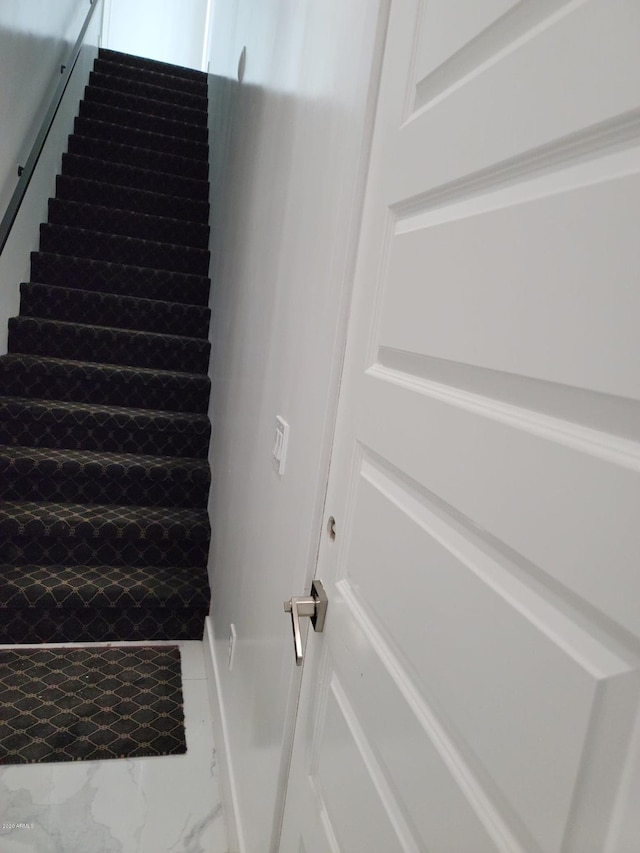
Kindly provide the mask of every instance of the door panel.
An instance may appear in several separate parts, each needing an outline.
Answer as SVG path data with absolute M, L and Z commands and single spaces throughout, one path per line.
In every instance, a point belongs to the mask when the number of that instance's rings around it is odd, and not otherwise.
M 378 847 L 392 853 L 403 849 L 396 830 L 403 832 L 402 822 L 391 790 L 384 782 L 384 776 L 368 739 L 335 671 L 330 678 L 316 773 L 316 782 L 340 848 L 368 850 Z
M 637 225 L 640 182 L 640 5 L 636 0 L 488 3 L 405 0 L 391 6 L 326 508 L 335 521 L 336 539 L 322 535 L 317 569 L 330 597 L 325 633 L 309 637 L 281 847 L 284 853 L 310 838 L 300 814 L 320 814 L 326 848 L 347 853 L 421 850 L 436 853 L 634 853 L 631 816 L 640 770 L 640 525 L 640 350 L 635 329 L 640 307 Z M 351 835 L 352 807 L 361 815 L 364 796 L 374 834 Z
M 480 4 L 473 0 L 460 0 L 455 5 L 448 0 L 431 0 L 428 15 L 424 16 L 421 42 L 422 48 L 418 58 L 417 77 L 422 80 L 450 58 L 458 53 L 510 10 L 519 5 L 532 5 L 519 3 L 518 0 L 487 0 Z
M 585 748 L 593 746 L 589 726 L 597 715 L 601 735 L 615 745 L 628 742 L 636 687 L 634 674 L 626 663 L 516 579 L 508 566 L 492 559 L 474 540 L 474 534 L 439 510 L 398 472 L 390 472 L 367 460 L 362 465 L 354 507 L 350 550 L 346 556 L 351 590 L 412 679 L 414 686 L 438 715 L 463 753 L 472 754 L 481 774 L 493 782 L 544 850 L 558 850 L 581 772 Z M 416 596 L 407 592 L 423 588 L 424 594 Z
M 385 173 L 387 204 L 403 216 L 446 198 L 445 192 L 466 198 L 478 190 L 525 178 L 531 170 L 542 170 L 592 154 L 633 134 L 637 139 L 638 105 L 637 65 L 640 6 L 633 0 L 578 0 L 554 5 L 559 10 L 510 45 L 496 44 L 490 57 L 436 97 L 426 99 L 421 96 L 420 81 L 411 69 L 393 144 L 393 168 Z M 418 43 L 415 47 L 418 65 L 424 46 Z M 407 42 L 404 53 L 410 53 L 413 43 Z M 426 6 L 426 27 L 430 15 Z M 403 109 L 406 96 L 409 109 Z
M 378 342 L 381 346 L 611 394 L 637 398 L 640 391 L 640 337 L 637 333 L 638 277 L 640 254 L 637 225 L 640 220 L 640 157 L 632 163 L 617 159 L 625 173 L 608 178 L 612 165 L 569 170 L 513 188 L 477 197 L 473 209 L 444 207 L 397 223 L 390 256 Z M 590 252 L 583 253 L 566 231 L 568 222 Z M 558 182 L 566 179 L 569 188 L 558 195 Z M 482 287 L 478 287 L 478 270 L 483 271 Z M 572 183 L 565 173 L 574 171 Z
M 635 521 L 640 503 L 637 445 L 590 432 L 530 412 L 433 385 L 415 375 L 399 374 L 373 367 L 362 382 L 362 416 L 361 441 L 398 469 L 408 473 L 453 514 L 461 514 L 470 528 L 480 528 L 490 544 L 500 551 L 508 549 L 513 571 L 529 575 L 532 582 L 543 582 L 549 595 L 565 593 L 567 605 L 575 603 L 573 593 L 638 637 L 640 633 L 640 577 L 635 556 L 640 554 L 640 530 Z

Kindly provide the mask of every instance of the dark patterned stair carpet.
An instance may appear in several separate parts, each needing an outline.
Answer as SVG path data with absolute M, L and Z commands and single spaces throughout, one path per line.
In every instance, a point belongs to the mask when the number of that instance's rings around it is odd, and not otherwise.
M 20 315 L 9 320 L 9 353 L 0 359 L 0 644 L 201 639 L 209 604 L 207 561 L 210 534 L 207 507 L 210 474 L 207 459 L 209 436 L 209 278 L 207 75 L 102 49 L 83 99 L 45 223 L 41 225 L 39 250 L 31 256 L 31 281 L 22 283 Z
M 3 699 L 0 709 L 0 764 L 94 760 L 184 754 L 186 750 L 181 674 L 180 653 L 176 646 L 156 647 L 29 649 L 0 650 L 0 689 Z
M 210 281 L 204 277 L 164 270 L 159 270 L 138 266 L 50 253 L 40 251 L 31 255 L 31 277 L 32 281 L 101 292 L 152 298 L 194 305 L 207 306 Z

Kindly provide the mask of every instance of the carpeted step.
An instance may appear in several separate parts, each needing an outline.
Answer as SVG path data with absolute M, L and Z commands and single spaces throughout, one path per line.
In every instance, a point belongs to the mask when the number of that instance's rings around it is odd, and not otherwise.
M 147 114 L 89 101 L 81 100 L 79 110 L 79 116 L 123 126 L 164 134 L 171 137 L 187 139 L 202 143 L 208 143 L 208 132 L 206 126 L 180 121 L 176 121 L 160 116 Z
M 156 192 L 159 188 L 164 193 L 181 198 L 192 199 L 201 202 L 207 202 L 209 194 L 209 182 L 166 173 L 160 173 L 151 169 L 106 161 L 96 158 L 66 153 L 62 157 L 62 174 L 112 184 L 117 186 Z
M 159 269 L 187 273 L 204 277 L 208 274 L 209 252 L 202 249 L 174 245 L 118 235 L 103 234 L 79 228 L 43 223 L 40 229 L 40 250 L 46 252 L 127 264 L 134 264 L 152 269 Z
M 96 203 L 70 201 L 53 197 L 48 204 L 48 222 L 52 224 L 76 227 L 108 234 L 119 235 L 184 246 L 208 249 L 209 239 L 209 226 L 201 223 L 194 223 L 165 216 L 159 216 L 101 206 Z
M 56 179 L 56 199 L 93 204 L 115 209 L 133 211 L 153 216 L 168 217 L 191 223 L 199 223 L 207 227 L 209 215 L 209 204 L 181 197 L 114 185 L 108 183 L 66 175 L 58 175 Z
M 9 333 L 8 352 L 21 353 L 105 364 L 118 364 L 165 370 L 176 370 L 181 369 L 185 372 L 206 373 L 208 368 L 210 345 L 206 339 L 152 333 L 19 316 L 9 319 Z
M 109 365 L 20 354 L 8 354 L 0 358 L 0 394 L 6 397 L 29 397 L 37 400 L 104 405 L 197 414 L 207 414 L 210 384 L 209 377 L 203 374 L 165 371 L 115 365 Z
M 152 296 L 162 300 L 202 306 L 208 305 L 210 282 L 206 277 L 164 270 L 156 270 L 142 267 L 43 252 L 34 252 L 31 256 L 31 281 L 109 293 L 126 294 L 146 298 Z
M 44 542 L 48 540 L 53 542 L 59 538 L 83 540 L 94 544 L 97 550 L 104 541 L 108 551 L 111 542 L 117 550 L 121 542 L 147 543 L 162 547 L 169 539 L 174 542 L 208 543 L 210 533 L 209 520 L 206 510 L 157 507 L 139 507 L 112 505 L 47 502 L 4 502 L 0 503 L 0 546 L 5 546 L 16 535 L 25 535 Z
M 204 161 L 180 156 L 165 152 L 155 151 L 111 141 L 104 141 L 72 134 L 68 141 L 68 153 L 89 157 L 99 160 L 133 166 L 202 181 L 208 181 L 208 164 Z
M 145 97 L 121 92 L 111 89 L 104 89 L 94 85 L 85 87 L 84 98 L 86 102 L 109 106 L 136 112 L 142 115 L 158 116 L 171 120 L 203 127 L 207 127 L 207 113 L 200 109 L 195 109 L 184 105 L 164 103 Z
M 173 64 L 158 60 L 133 55 L 105 48 L 100 48 L 99 53 L 99 58 L 133 68 L 147 69 L 153 71 L 197 81 L 207 81 L 207 76 L 206 72 Z
M 39 502 L 0 502 L 0 550 L 5 565 L 24 566 L 31 564 L 75 566 L 79 568 L 103 565 L 126 567 L 162 566 L 205 567 L 210 532 L 207 512 L 203 510 Z
M 196 79 L 182 76 L 160 70 L 153 70 L 149 68 L 131 66 L 99 56 L 94 63 L 94 72 L 110 76 L 116 76 L 164 88 L 173 91 L 183 92 L 194 95 L 200 98 L 207 98 L 208 94 L 207 76 Z
M 14 446 L 0 448 L 0 500 L 14 502 L 42 502 L 86 504 L 114 504 L 125 506 L 206 509 L 210 477 L 206 460 L 126 454 L 100 453 L 89 451 L 59 450 Z
M 160 132 L 114 124 L 102 119 L 97 119 L 78 116 L 74 122 L 74 133 L 79 136 L 106 141 L 113 141 L 132 146 L 167 153 L 198 160 L 208 161 L 208 144 L 194 141 L 183 137 L 175 137 Z
M 21 397 L 0 397 L 0 444 L 67 449 L 81 449 L 102 452 L 130 453 L 152 455 L 206 458 L 210 434 L 210 420 L 203 414 L 157 410 L 109 405 L 54 401 Z
M 104 74 L 93 70 L 89 76 L 89 85 L 104 89 L 109 89 L 127 96 L 131 95 L 157 101 L 161 104 L 175 104 L 206 112 L 208 108 L 208 102 L 206 97 L 163 87 L 120 76 Z
M 89 324 L 205 339 L 208 334 L 210 315 L 208 308 L 177 303 L 83 290 L 36 283 L 22 283 L 21 288 L 21 315 L 76 323 Z
M 203 621 L 207 617 L 209 596 L 206 574 L 201 567 L 173 565 L 135 567 L 106 565 L 75 566 L 26 564 L 17 566 L 0 564 L 0 597 L 2 612 L 0 623 L 0 643 L 109 642 L 126 637 L 131 640 L 169 640 L 202 639 Z

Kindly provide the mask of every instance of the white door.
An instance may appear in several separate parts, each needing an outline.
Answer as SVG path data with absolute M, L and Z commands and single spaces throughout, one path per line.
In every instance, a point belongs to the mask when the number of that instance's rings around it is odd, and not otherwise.
M 335 541 L 324 532 L 317 571 L 329 594 L 325 633 L 309 632 L 281 847 L 282 853 L 350 853 L 527 851 L 531 853 L 635 853 L 640 850 L 640 30 L 639 0 L 397 0 L 391 8 L 326 512 L 335 518 Z

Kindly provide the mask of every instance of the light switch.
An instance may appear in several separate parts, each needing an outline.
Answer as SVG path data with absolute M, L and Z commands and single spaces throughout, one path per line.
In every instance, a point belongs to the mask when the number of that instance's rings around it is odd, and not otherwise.
M 289 432 L 289 425 L 281 416 L 276 416 L 276 427 L 275 440 L 272 454 L 273 464 L 278 474 L 284 475 Z

